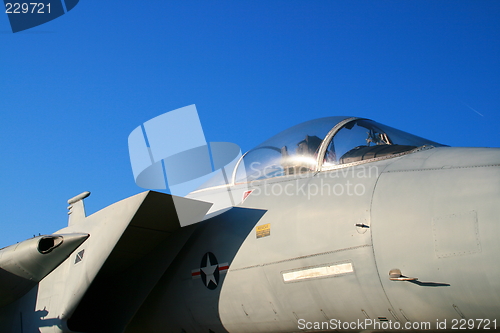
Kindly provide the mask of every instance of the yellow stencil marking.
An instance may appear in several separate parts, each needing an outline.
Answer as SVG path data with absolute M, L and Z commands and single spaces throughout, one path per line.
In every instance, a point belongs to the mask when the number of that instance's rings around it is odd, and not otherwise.
M 270 236 L 270 223 L 269 223 L 267 224 L 266 224 L 259 226 L 256 227 L 256 238 L 260 238 L 268 236 Z

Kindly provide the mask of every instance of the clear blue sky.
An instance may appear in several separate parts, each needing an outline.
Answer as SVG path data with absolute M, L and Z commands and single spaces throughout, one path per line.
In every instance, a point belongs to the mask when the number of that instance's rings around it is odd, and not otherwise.
M 0 134 L 0 248 L 40 233 L 51 233 L 67 225 L 66 199 L 87 190 L 93 193 L 86 201 L 88 214 L 143 190 L 134 183 L 128 155 L 127 139 L 130 132 L 141 123 L 167 111 L 196 103 L 208 141 L 231 141 L 247 150 L 281 130 L 310 119 L 338 115 L 362 116 L 452 146 L 500 146 L 500 1 L 217 1 L 81 1 L 73 10 L 55 20 L 24 32 L 12 34 L 6 14 L 0 13 L 0 111 L 2 127 Z

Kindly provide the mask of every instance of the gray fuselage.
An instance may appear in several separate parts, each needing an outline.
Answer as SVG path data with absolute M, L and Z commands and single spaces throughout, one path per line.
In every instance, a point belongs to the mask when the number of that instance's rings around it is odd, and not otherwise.
M 500 233 L 500 148 L 459 148 L 439 147 L 415 152 L 402 156 L 327 171 L 305 173 L 255 181 L 245 185 L 252 191 L 242 203 L 226 212 L 193 226 L 191 236 L 128 326 L 126 332 L 278 332 L 317 331 L 320 324 L 322 330 L 398 330 L 421 324 L 418 328 L 453 329 L 452 325 L 472 319 L 495 330 L 500 312 L 500 244 L 498 237 Z M 388 273 L 393 269 L 399 269 L 403 277 L 416 277 L 414 281 L 392 281 Z M 202 190 L 191 197 L 201 200 L 228 188 Z M 360 329 L 354 322 L 372 325 Z

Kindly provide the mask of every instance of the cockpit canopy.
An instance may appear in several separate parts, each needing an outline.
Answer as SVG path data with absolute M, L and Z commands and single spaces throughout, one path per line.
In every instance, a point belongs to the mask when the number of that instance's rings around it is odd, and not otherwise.
M 274 136 L 243 155 L 235 165 L 232 174 L 232 183 L 241 183 L 282 176 L 311 172 L 330 170 L 380 159 L 394 157 L 409 153 L 423 146 L 444 146 L 435 142 L 362 118 L 336 116 L 317 119 L 294 126 Z M 210 185 L 204 187 L 216 185 L 213 179 Z

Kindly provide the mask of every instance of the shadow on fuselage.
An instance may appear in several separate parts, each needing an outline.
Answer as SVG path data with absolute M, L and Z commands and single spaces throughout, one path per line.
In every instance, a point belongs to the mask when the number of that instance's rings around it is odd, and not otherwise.
M 38 295 L 39 285 L 37 284 L 20 299 L 2 308 L 0 312 L 0 332 L 40 332 L 39 328 L 44 327 L 61 326 L 61 320 L 58 318 L 46 318 L 50 313 L 46 310 L 36 310 L 36 306 Z
M 201 270 L 204 256 L 209 252 L 216 256 L 217 264 L 227 263 L 229 265 L 250 232 L 266 212 L 262 210 L 234 207 L 224 213 L 202 222 L 182 228 L 173 233 L 149 253 L 124 270 L 110 275 L 99 273 L 68 323 L 69 327 L 74 331 L 95 332 L 129 332 L 158 332 L 193 331 L 186 324 L 217 332 L 224 332 L 218 313 L 218 301 L 225 274 L 219 274 L 216 288 L 208 289 L 206 282 L 208 277 L 193 279 L 192 270 Z M 205 307 L 201 317 L 197 309 L 201 305 Z
M 218 268 L 222 269 L 221 265 L 226 263 L 230 267 L 233 260 L 243 243 L 260 220 L 267 211 L 237 207 L 200 224 L 150 295 L 126 331 L 128 333 L 168 331 L 169 332 L 226 332 L 220 320 L 219 311 L 219 302 L 221 290 L 224 283 L 225 274 L 221 273 L 216 282 L 216 288 L 212 285 L 208 276 L 197 278 L 193 275 L 199 271 L 203 275 L 203 269 L 209 264 L 203 261 L 207 258 L 207 253 L 212 253 L 217 259 Z M 211 266 L 217 264 L 210 261 Z

